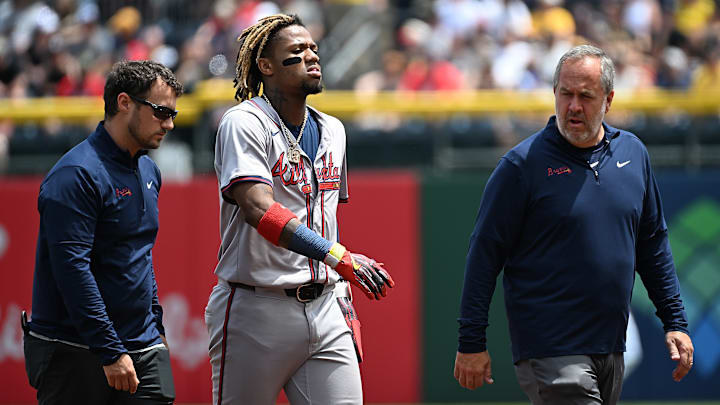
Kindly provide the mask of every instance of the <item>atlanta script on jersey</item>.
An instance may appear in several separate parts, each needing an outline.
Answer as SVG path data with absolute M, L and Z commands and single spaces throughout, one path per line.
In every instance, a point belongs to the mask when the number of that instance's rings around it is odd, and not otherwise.
M 275 110 L 259 96 L 229 109 L 223 116 L 218 129 L 215 150 L 215 167 L 220 189 L 220 225 L 222 241 L 215 273 L 220 279 L 257 286 L 291 288 L 311 281 L 334 284 L 339 276 L 325 265 L 270 243 L 245 221 L 244 215 L 227 192 L 235 183 L 247 181 L 262 182 L 273 187 L 274 199 L 293 211 L 300 221 L 326 239 L 336 242 L 338 233 L 336 211 L 338 203 L 347 201 L 348 195 L 345 153 L 346 139 L 344 127 L 339 120 L 309 107 L 320 128 L 320 141 L 316 158 L 312 165 L 307 155 L 302 150 L 299 164 L 290 164 L 287 155 L 289 146 L 280 129 L 280 119 Z

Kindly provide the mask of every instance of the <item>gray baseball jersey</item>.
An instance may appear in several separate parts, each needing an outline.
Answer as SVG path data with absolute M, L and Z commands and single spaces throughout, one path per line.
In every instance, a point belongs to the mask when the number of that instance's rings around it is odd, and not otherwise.
M 349 283 L 336 283 L 340 275 L 323 264 L 270 243 L 245 221 L 244 214 L 227 192 L 234 184 L 245 181 L 262 182 L 273 187 L 274 199 L 287 207 L 307 226 L 330 241 L 336 241 L 338 232 L 336 212 L 338 202 L 348 199 L 345 157 L 346 138 L 343 125 L 336 119 L 312 109 L 311 113 L 318 124 L 320 137 L 316 158 L 312 165 L 304 151 L 299 164 L 289 164 L 287 157 L 289 145 L 280 127 L 280 119 L 274 109 L 261 98 L 256 97 L 228 110 L 221 119 L 216 140 L 215 168 L 220 188 L 220 221 L 222 241 L 215 273 L 219 279 L 210 296 L 205 315 L 210 339 L 209 352 L 213 377 L 213 404 L 274 404 L 279 391 L 283 388 L 292 405 L 317 403 L 358 405 L 362 403 L 362 388 L 354 338 L 348 324 L 358 321 L 348 299 Z M 304 303 L 284 291 L 311 282 L 325 284 L 321 296 Z
M 317 154 L 312 166 L 308 165 L 309 159 L 303 151 L 299 165 L 291 165 L 287 160 L 288 142 L 280 126 L 280 119 L 275 110 L 259 96 L 230 108 L 222 117 L 217 134 L 214 164 L 220 187 L 220 225 L 222 241 L 215 273 L 220 279 L 263 287 L 291 288 L 311 281 L 333 285 L 340 276 L 326 265 L 270 243 L 245 221 L 244 214 L 226 192 L 234 184 L 245 181 L 263 182 L 273 187 L 274 199 L 292 211 L 303 224 L 330 241 L 336 242 L 338 233 L 336 211 L 338 202 L 347 201 L 348 195 L 345 153 L 346 139 L 343 124 L 335 118 L 310 108 L 310 112 L 318 122 L 321 136 Z

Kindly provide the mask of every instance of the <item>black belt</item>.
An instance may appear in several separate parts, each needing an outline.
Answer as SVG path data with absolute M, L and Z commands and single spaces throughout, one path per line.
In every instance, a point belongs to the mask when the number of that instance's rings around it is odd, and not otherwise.
M 325 284 L 317 283 L 309 283 L 296 287 L 298 288 L 285 289 L 283 290 L 287 296 L 296 298 L 299 302 L 306 303 L 311 301 L 321 296 L 325 288 Z M 252 291 L 255 291 L 256 287 L 241 283 L 228 281 L 228 284 L 232 287 L 240 288 Z

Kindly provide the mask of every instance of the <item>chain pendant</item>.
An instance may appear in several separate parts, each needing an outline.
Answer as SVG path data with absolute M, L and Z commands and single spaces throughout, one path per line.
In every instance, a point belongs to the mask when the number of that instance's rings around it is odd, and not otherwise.
M 301 154 L 298 148 L 298 144 L 303 135 L 307 120 L 308 116 L 307 108 L 305 108 L 304 114 L 303 121 L 300 127 L 299 134 L 296 140 L 286 126 L 281 117 L 280 122 L 280 127 L 283 134 L 284 134 L 289 146 L 287 154 L 287 159 L 290 163 L 294 164 L 298 164 L 301 159 Z M 271 103 L 269 99 L 264 94 L 261 96 L 270 107 L 273 108 Z
M 294 147 L 291 147 L 288 152 L 288 161 L 294 164 L 296 164 L 300 162 L 300 151 Z

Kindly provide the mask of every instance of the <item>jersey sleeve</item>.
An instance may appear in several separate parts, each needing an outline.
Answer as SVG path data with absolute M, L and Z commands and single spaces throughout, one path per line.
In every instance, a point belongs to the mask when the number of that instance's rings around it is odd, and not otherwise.
M 52 273 L 70 318 L 78 332 L 92 351 L 99 354 L 104 365 L 112 364 L 126 350 L 120 340 L 107 314 L 106 307 L 90 267 L 91 256 L 95 235 L 95 227 L 100 214 L 99 191 L 96 189 L 89 173 L 78 167 L 66 167 L 59 170 L 41 186 L 39 206 L 42 228 L 47 241 Z
M 215 164 L 216 172 L 223 198 L 230 203 L 234 203 L 229 193 L 233 185 L 246 181 L 260 182 L 272 186 L 272 177 L 268 159 L 270 136 L 258 117 L 246 111 L 236 110 L 225 115 L 221 121 L 217 132 Z

